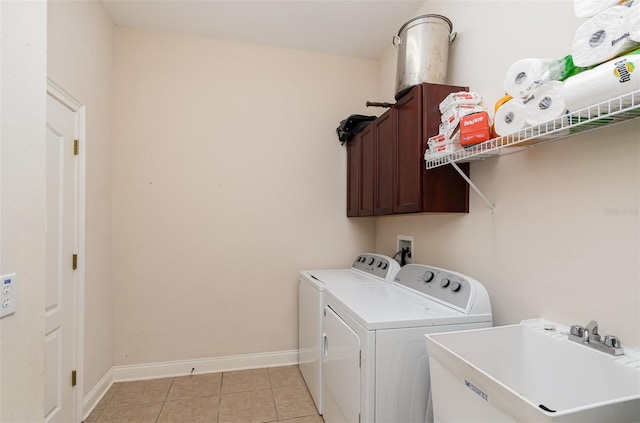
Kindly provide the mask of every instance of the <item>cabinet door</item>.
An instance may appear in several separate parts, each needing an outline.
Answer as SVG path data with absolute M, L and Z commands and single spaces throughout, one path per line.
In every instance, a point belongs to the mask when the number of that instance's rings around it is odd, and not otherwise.
M 394 194 L 393 213 L 402 213 L 420 212 L 422 208 L 422 174 L 423 170 L 422 143 L 422 86 L 418 85 L 412 89 L 399 100 L 394 107 L 396 108 L 395 130 L 396 138 L 395 154 L 394 185 L 395 189 Z
M 395 109 L 391 109 L 387 111 L 375 121 L 376 129 L 376 168 L 374 190 L 374 215 L 388 215 L 393 213 L 393 178 L 395 158 L 394 119 L 395 113 Z
M 360 138 L 360 170 L 359 181 L 359 216 L 372 216 L 374 207 L 374 185 L 375 163 L 375 124 L 370 124 L 356 136 Z
M 469 185 L 457 171 L 451 165 L 447 165 L 424 171 L 423 178 L 423 211 L 428 212 L 451 212 L 468 213 L 469 209 Z M 469 177 L 469 163 L 461 163 L 457 165 Z
M 424 170 L 424 160 L 423 163 L 422 187 L 423 191 L 422 202 L 422 212 L 463 212 L 468 213 L 469 195 L 469 187 L 465 180 L 457 172 L 452 166 L 444 166 L 429 170 Z M 428 147 L 427 138 L 438 134 L 440 119 L 439 105 L 447 95 L 453 92 L 468 91 L 468 87 L 434 84 L 423 84 L 423 128 L 424 134 L 422 144 L 422 155 Z M 469 163 L 458 165 L 469 176 Z
M 354 217 L 359 215 L 359 194 L 360 156 L 361 144 L 358 136 L 354 136 L 347 144 L 347 216 Z

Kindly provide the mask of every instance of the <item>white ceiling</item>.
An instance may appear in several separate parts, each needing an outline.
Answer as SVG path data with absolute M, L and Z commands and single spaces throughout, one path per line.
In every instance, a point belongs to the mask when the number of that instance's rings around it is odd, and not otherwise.
M 378 58 L 391 44 L 392 38 L 404 23 L 416 15 L 425 0 L 410 1 L 405 0 L 187 0 L 102 0 L 114 24 L 118 26 L 188 33 L 230 40 L 364 58 Z

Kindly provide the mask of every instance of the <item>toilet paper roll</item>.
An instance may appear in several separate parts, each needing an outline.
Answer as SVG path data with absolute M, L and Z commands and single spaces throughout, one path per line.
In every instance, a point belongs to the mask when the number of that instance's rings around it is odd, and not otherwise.
M 586 17 L 592 17 L 601 12 L 620 3 L 620 0 L 574 0 L 574 12 L 577 17 L 585 18 Z
M 503 104 L 496 112 L 494 118 L 494 130 L 498 135 L 503 136 L 519 131 L 526 127 L 527 110 L 526 107 L 522 101 L 518 99 L 513 99 Z
M 567 79 L 564 83 L 565 104 L 568 110 L 572 112 L 621 96 L 640 89 L 640 49 L 631 54 L 621 56 Z M 624 102 L 615 102 L 614 108 L 629 105 Z M 601 113 L 606 112 L 601 109 Z
M 525 99 L 529 97 L 534 89 L 544 83 L 550 81 L 561 81 L 571 76 L 580 73 L 588 68 L 574 66 L 572 55 L 568 55 L 560 59 L 543 59 L 533 58 L 520 60 L 511 65 L 507 72 L 503 84 L 503 88 L 506 93 L 512 97 Z
M 565 114 L 566 110 L 564 94 L 564 83 L 559 81 L 550 81 L 540 86 L 533 91 L 531 97 L 525 101 L 525 105 L 527 112 L 526 122 L 530 125 L 538 125 L 552 120 Z
M 578 28 L 575 34 L 572 46 L 572 54 L 575 65 L 584 67 L 600 64 L 636 47 L 640 44 L 630 38 L 630 34 L 627 24 L 627 16 L 632 8 L 625 6 L 614 6 L 589 19 Z

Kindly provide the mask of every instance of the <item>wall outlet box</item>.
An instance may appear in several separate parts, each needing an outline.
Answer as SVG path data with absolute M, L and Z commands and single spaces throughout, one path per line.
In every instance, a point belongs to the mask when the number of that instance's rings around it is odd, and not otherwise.
M 405 254 L 405 264 L 414 263 L 415 252 L 414 249 L 414 237 L 406 235 L 397 235 L 397 243 L 396 252 L 400 253 L 404 250 L 409 249 L 410 254 Z M 395 254 L 399 257 L 396 257 L 399 262 L 401 261 L 400 254 Z
M 4 317 L 11 314 L 15 313 L 16 309 L 16 273 L 0 276 L 0 318 Z

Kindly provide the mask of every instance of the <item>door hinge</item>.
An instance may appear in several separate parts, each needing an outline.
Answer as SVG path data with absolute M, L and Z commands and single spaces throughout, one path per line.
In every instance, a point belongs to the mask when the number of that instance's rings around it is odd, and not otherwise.
M 74 387 L 77 385 L 77 371 L 75 370 L 73 370 L 71 374 L 71 386 Z
M 74 155 L 78 155 L 79 153 L 79 141 L 78 139 L 74 139 Z
M 72 269 L 75 270 L 77 269 L 78 265 L 78 258 L 77 254 L 73 254 L 72 259 Z

